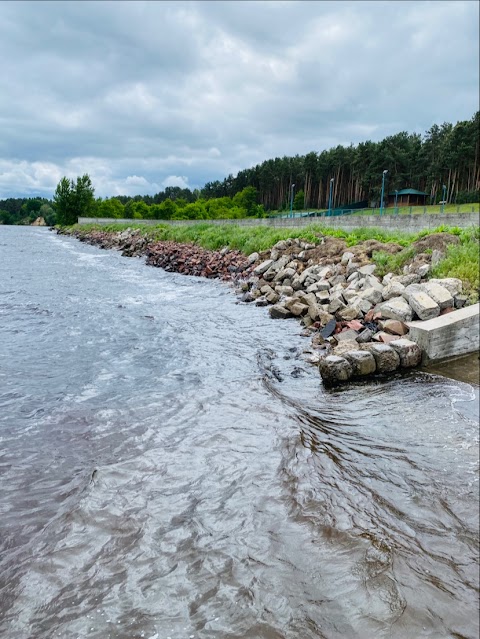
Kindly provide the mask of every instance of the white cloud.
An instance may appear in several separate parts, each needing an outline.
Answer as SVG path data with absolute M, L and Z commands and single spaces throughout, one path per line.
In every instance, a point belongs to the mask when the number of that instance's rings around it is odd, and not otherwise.
M 172 187 L 176 186 L 182 188 L 190 188 L 188 183 L 188 179 L 186 176 L 182 176 L 170 175 L 162 182 L 162 187 L 172 186 Z
M 341 144 L 381 138 L 402 130 L 425 132 L 432 124 L 470 118 L 478 107 L 479 3 L 465 1 L 383 2 L 249 2 L 247 12 L 245 2 L 126 2 L 118 3 L 44 2 L 0 3 L 0 54 L 5 72 L 0 76 L 0 197 L 52 194 L 59 177 L 89 173 L 99 196 L 154 193 L 166 185 L 197 187 L 272 157 L 300 154 Z M 444 34 L 448 25 L 448 47 Z

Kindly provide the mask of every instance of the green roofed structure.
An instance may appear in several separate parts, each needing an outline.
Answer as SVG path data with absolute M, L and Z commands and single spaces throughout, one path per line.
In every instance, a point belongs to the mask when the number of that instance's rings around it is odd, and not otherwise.
M 427 193 L 410 188 L 406 189 L 398 190 L 396 193 L 394 192 L 388 194 L 387 207 L 395 206 L 395 199 L 397 196 L 397 206 L 424 206 L 426 203 Z

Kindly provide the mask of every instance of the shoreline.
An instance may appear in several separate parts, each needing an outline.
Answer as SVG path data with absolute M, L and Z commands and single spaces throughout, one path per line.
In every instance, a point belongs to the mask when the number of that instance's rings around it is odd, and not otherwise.
M 324 383 L 333 384 L 359 378 L 389 374 L 399 369 L 419 366 L 422 362 L 422 351 L 416 343 L 409 339 L 409 322 L 439 317 L 468 305 L 468 299 L 462 292 L 462 282 L 454 277 L 427 281 L 430 268 L 428 252 L 417 253 L 405 267 L 403 276 L 387 273 L 382 279 L 375 275 L 376 266 L 370 259 L 374 250 L 387 250 L 394 253 L 402 249 L 397 244 L 366 240 L 347 249 L 345 241 L 326 235 L 316 244 L 294 238 L 279 241 L 271 248 L 247 256 L 239 251 L 226 248 L 215 251 L 204 249 L 195 244 L 155 240 L 135 229 L 118 231 L 70 228 L 52 230 L 104 249 L 117 249 L 125 256 L 145 257 L 147 265 L 159 267 L 167 271 L 230 282 L 241 302 L 268 307 L 271 318 L 297 318 L 303 328 L 301 335 L 310 338 L 310 346 L 304 350 L 304 360 L 318 367 Z M 438 233 L 429 243 L 444 248 L 449 239 L 446 234 Z M 465 353 L 454 354 L 455 359 Z

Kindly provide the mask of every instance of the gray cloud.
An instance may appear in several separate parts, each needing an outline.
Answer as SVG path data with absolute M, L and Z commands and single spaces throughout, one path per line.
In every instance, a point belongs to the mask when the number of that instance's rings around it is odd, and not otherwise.
M 21 2 L 0 4 L 0 58 L 3 62 L 0 83 L 0 198 L 36 194 L 50 197 L 60 176 L 89 172 L 99 196 L 154 193 L 168 184 L 188 184 L 192 189 L 272 157 L 322 150 L 331 146 L 378 139 L 403 129 L 422 133 L 434 123 L 470 118 L 478 108 L 478 30 L 479 8 L 476 2 L 454 0 L 426 2 L 65 2 Z

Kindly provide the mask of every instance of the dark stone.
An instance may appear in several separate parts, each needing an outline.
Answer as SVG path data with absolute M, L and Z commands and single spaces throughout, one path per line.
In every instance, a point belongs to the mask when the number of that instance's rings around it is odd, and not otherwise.
M 325 339 L 329 337 L 335 332 L 336 326 L 336 321 L 335 319 L 331 319 L 320 332 L 320 335 Z

